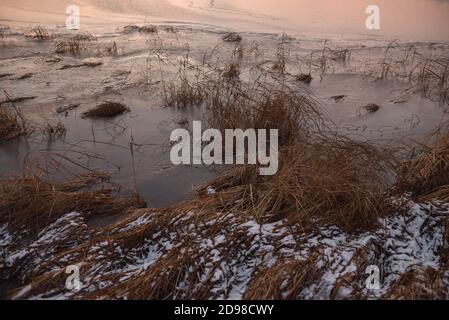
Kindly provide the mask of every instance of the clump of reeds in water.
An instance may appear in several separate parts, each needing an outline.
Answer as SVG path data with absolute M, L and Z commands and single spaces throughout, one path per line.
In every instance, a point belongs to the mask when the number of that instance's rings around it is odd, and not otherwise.
M 61 121 L 53 122 L 48 121 L 44 126 L 43 125 L 42 131 L 45 137 L 47 137 L 48 141 L 52 141 L 64 137 L 66 134 L 67 130 L 63 123 Z
M 418 148 L 418 154 L 414 159 L 404 162 L 401 169 L 401 174 L 396 186 L 401 192 L 410 192 L 416 197 L 423 198 L 427 200 L 436 199 L 440 199 L 444 201 L 449 201 L 449 135 L 447 131 L 449 127 L 447 123 L 442 126 L 445 126 L 446 133 L 442 134 L 438 133 L 436 141 L 431 146 L 422 144 Z
M 370 103 L 363 107 L 364 109 L 370 113 L 374 113 L 378 111 L 381 107 L 378 105 L 374 103 Z
M 296 76 L 296 80 L 300 82 L 307 83 L 305 84 L 310 84 L 313 79 L 314 78 L 310 75 L 312 74 L 300 74 Z
M 235 32 L 229 32 L 223 36 L 223 41 L 228 42 L 241 42 L 243 39 L 241 35 Z
M 50 39 L 50 35 L 49 33 L 44 27 L 40 26 L 36 26 L 25 35 L 28 39 L 29 38 L 42 41 L 44 40 L 48 40 Z
M 0 141 L 7 141 L 15 138 L 21 136 L 26 135 L 30 132 L 30 128 L 29 123 L 23 116 L 17 108 L 13 107 L 10 108 L 5 106 L 0 105 Z
M 130 109 L 125 105 L 121 103 L 116 102 L 112 102 L 106 101 L 95 107 L 83 113 L 82 116 L 86 118 L 109 118 L 117 116 L 130 111 Z
M 158 28 L 156 26 L 149 24 L 141 26 L 140 26 L 132 24 L 131 25 L 127 25 L 122 29 L 127 33 L 134 32 L 136 31 L 144 33 L 156 33 L 158 32 Z
M 230 63 L 225 66 L 223 73 L 223 77 L 227 80 L 232 82 L 234 81 L 238 81 L 240 76 L 240 68 L 239 64 L 235 63 Z
M 106 53 L 106 54 L 110 55 L 115 56 L 118 54 L 118 50 L 117 43 L 114 41 L 107 43 L 104 45 L 104 49 Z
M 87 46 L 85 41 L 84 41 L 76 39 L 72 40 L 60 40 L 55 43 L 55 53 L 62 54 L 80 55 L 82 51 L 86 50 Z
M 124 213 L 133 206 L 142 208 L 142 204 L 123 198 L 118 198 L 110 195 L 111 190 L 104 189 L 89 191 L 92 186 L 99 182 L 108 180 L 110 178 L 102 172 L 93 172 L 75 177 L 63 182 L 52 182 L 44 177 L 44 171 L 40 169 L 27 172 L 21 177 L 2 177 L 0 185 L 0 223 L 7 223 L 11 230 L 37 232 L 63 215 L 75 211 L 89 217 L 104 214 Z

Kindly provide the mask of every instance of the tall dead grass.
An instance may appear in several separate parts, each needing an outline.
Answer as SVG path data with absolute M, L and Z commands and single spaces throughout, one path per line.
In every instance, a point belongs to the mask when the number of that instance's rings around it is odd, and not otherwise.
M 234 168 L 208 185 L 219 191 L 222 198 L 215 204 L 208 201 L 207 206 L 223 210 L 223 201 L 227 204 L 225 210 L 254 217 L 261 221 L 276 221 L 287 219 L 294 223 L 306 226 L 313 224 L 336 224 L 347 230 L 353 231 L 372 227 L 380 217 L 388 212 L 388 206 L 386 201 L 388 185 L 393 178 L 386 177 L 394 173 L 396 162 L 392 152 L 366 143 L 358 142 L 335 134 L 330 123 L 323 114 L 319 103 L 306 91 L 292 82 L 276 79 L 278 75 L 264 69 L 254 71 L 257 79 L 251 83 L 240 81 L 228 81 L 227 72 L 216 66 L 191 66 L 185 60 L 179 73 L 179 86 L 173 86 L 171 96 L 180 97 L 178 103 L 185 105 L 201 102 L 207 107 L 205 118 L 209 126 L 223 131 L 227 129 L 277 129 L 279 135 L 280 153 L 278 173 L 272 177 L 259 177 L 255 166 L 245 166 Z M 186 70 L 196 70 L 192 78 Z M 287 50 L 278 48 L 278 53 Z
M 109 194 L 110 190 L 88 191 L 82 192 L 86 187 L 90 187 L 95 181 L 105 179 L 104 174 L 91 174 L 78 177 L 73 182 L 57 183 L 50 182 L 43 177 L 42 173 L 34 172 L 17 178 L 11 177 L 2 177 L 0 185 L 0 223 L 8 223 L 9 230 L 35 234 L 64 214 L 76 211 L 88 218 L 94 215 L 124 213 L 135 205 L 140 207 L 132 200 L 117 198 Z
M 29 123 L 17 108 L 13 107 L 10 108 L 5 106 L 0 105 L 0 142 L 10 140 L 20 136 L 24 136 L 30 133 L 31 129 Z
M 28 33 L 25 34 L 26 37 L 29 38 L 41 41 L 48 40 L 51 38 L 51 37 L 48 31 L 42 26 L 35 26 L 35 27 L 31 29 Z
M 70 54 L 74 56 L 80 55 L 82 52 L 87 50 L 88 48 L 87 41 L 78 39 L 71 39 L 69 40 L 59 40 L 55 42 L 55 53 L 60 54 Z
M 250 215 L 265 224 L 285 219 L 292 223 L 306 228 L 334 224 L 348 231 L 366 230 L 375 226 L 379 218 L 388 214 L 391 207 L 387 199 L 388 181 L 386 172 L 393 170 L 395 165 L 392 155 L 387 150 L 382 151 L 373 146 L 344 139 L 329 140 L 325 139 L 318 139 L 312 143 L 297 143 L 283 148 L 280 153 L 280 164 L 278 173 L 272 177 L 260 177 L 254 167 L 240 167 L 209 184 L 227 201 L 227 211 Z M 222 202 L 215 204 L 220 208 Z
M 431 145 L 421 144 L 418 148 L 418 155 L 412 160 L 404 162 L 401 169 L 401 174 L 396 186 L 401 192 L 412 192 L 414 196 L 429 200 L 433 198 L 444 200 L 449 200 L 449 134 L 438 132 L 438 135 L 433 138 L 437 140 Z M 447 127 L 447 124 L 442 125 Z

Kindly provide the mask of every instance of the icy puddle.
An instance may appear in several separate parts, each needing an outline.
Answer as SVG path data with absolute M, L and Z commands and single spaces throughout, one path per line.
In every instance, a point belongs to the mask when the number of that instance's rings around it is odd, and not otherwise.
M 357 139 L 375 141 L 380 143 L 409 142 L 423 138 L 447 118 L 445 107 L 412 91 L 407 91 L 409 84 L 395 79 L 394 75 L 382 81 L 376 81 L 375 77 L 385 56 L 398 72 L 417 63 L 412 58 L 412 47 L 423 57 L 447 56 L 447 43 L 400 43 L 389 50 L 386 39 L 374 37 L 365 38 L 347 37 L 331 41 L 311 36 L 300 36 L 296 34 L 241 32 L 242 43 L 230 43 L 222 40 L 227 30 L 212 26 L 203 28 L 193 24 L 157 25 L 157 32 L 139 32 L 123 23 L 91 30 L 96 33 L 91 39 L 87 32 L 79 35 L 86 47 L 78 54 L 56 53 L 57 44 L 72 39 L 75 35 L 60 29 L 49 29 L 52 39 L 38 42 L 25 36 L 29 30 L 25 27 L 4 28 L 6 45 L 0 50 L 1 87 L 13 97 L 32 96 L 36 98 L 16 104 L 26 117 L 38 123 L 61 121 L 67 132 L 62 139 L 49 140 L 36 134 L 27 139 L 20 139 L 0 144 L 0 165 L 2 173 L 22 173 L 25 164 L 35 159 L 48 164 L 47 168 L 58 178 L 64 178 L 70 173 L 91 170 L 105 171 L 111 174 L 113 187 L 120 185 L 120 192 L 129 194 L 136 190 L 151 207 L 165 207 L 193 196 L 194 189 L 217 175 L 213 168 L 172 166 L 169 158 L 170 148 L 169 138 L 172 130 L 184 126 L 190 128 L 192 120 L 201 120 L 201 107 L 181 108 L 161 108 L 161 89 L 164 84 L 178 84 L 180 62 L 187 57 L 192 66 L 222 68 L 228 63 L 239 63 L 241 81 L 247 81 L 254 70 L 264 67 L 269 73 L 280 58 L 286 61 L 286 73 L 278 77 L 282 81 L 293 81 L 298 74 L 311 72 L 313 79 L 310 84 L 294 83 L 317 98 L 327 118 L 335 124 L 339 132 Z M 83 119 L 80 114 L 104 101 L 121 102 L 129 108 L 130 112 L 108 120 Z M 79 107 L 56 114 L 55 109 L 78 103 Z M 363 107 L 373 102 L 381 107 L 374 112 L 367 112 Z M 325 55 L 326 70 L 320 70 L 320 55 Z M 344 48 L 349 48 L 350 58 L 338 56 Z
M 73 173 L 89 170 L 105 171 L 111 174 L 111 182 L 119 185 L 122 193 L 132 193 L 137 185 L 138 194 L 152 207 L 163 207 L 191 197 L 194 193 L 194 188 L 215 177 L 216 173 L 212 168 L 201 166 L 193 167 L 173 166 L 170 161 L 170 144 L 169 139 L 171 131 L 181 126 L 177 123 L 200 118 L 200 107 L 189 110 L 177 110 L 169 108 L 148 108 L 148 97 L 135 95 L 137 97 L 126 97 L 126 104 L 132 111 L 108 120 L 82 118 L 81 112 L 97 104 L 93 102 L 81 103 L 78 109 L 70 111 L 67 116 L 60 115 L 58 117 L 67 130 L 64 138 L 49 142 L 45 138 L 35 135 L 28 139 L 21 139 L 0 145 L 0 165 L 3 173 L 21 173 L 25 162 L 30 163 L 34 159 L 45 162 L 55 178 L 64 178 Z M 42 122 L 42 119 L 35 115 L 36 121 Z M 110 97 L 116 101 L 118 97 Z
M 408 143 L 422 139 L 435 128 L 448 119 L 445 108 L 432 101 L 410 93 L 404 93 L 406 86 L 396 81 L 375 81 L 371 77 L 355 74 L 329 74 L 320 79 L 313 80 L 310 87 L 322 102 L 328 116 L 339 128 L 340 133 L 348 135 L 353 138 L 372 141 L 377 140 L 382 143 Z M 379 110 L 372 112 L 367 111 L 364 107 L 373 103 L 379 106 Z

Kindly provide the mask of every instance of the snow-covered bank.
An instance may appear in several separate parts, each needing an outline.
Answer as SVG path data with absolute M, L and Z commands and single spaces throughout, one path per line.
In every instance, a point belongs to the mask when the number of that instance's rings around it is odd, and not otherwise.
M 7 239 L 13 238 L 4 224 L 0 229 L 3 277 L 20 269 L 24 286 L 9 295 L 12 299 L 116 298 L 227 299 L 329 299 L 420 298 L 449 299 L 448 242 L 449 204 L 435 203 L 420 204 L 402 200 L 408 209 L 404 215 L 394 215 L 381 221 L 381 228 L 358 235 L 347 234 L 335 226 L 327 226 L 310 233 L 299 233 L 285 226 L 283 221 L 270 224 L 262 224 L 230 214 L 212 216 L 201 224 L 195 224 L 196 212 L 185 212 L 166 221 L 171 226 L 155 225 L 162 218 L 158 212 L 143 211 L 111 228 L 89 232 L 81 215 L 74 213 L 65 215 L 42 231 L 33 243 L 25 248 L 18 248 Z M 65 281 L 55 280 L 44 287 L 28 284 L 27 278 L 63 279 L 66 265 L 80 265 L 83 288 L 78 293 L 64 288 Z M 381 270 L 380 289 L 368 289 L 366 285 L 366 268 L 372 264 Z M 135 239 L 132 244 L 122 241 L 138 235 L 142 234 L 142 240 Z M 211 229 L 216 229 L 212 236 Z

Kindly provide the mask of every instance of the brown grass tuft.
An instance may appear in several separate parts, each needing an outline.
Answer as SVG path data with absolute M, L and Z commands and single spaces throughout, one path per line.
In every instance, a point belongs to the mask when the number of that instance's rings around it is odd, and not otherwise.
M 224 70 L 223 73 L 223 77 L 228 81 L 232 82 L 237 81 L 239 80 L 240 72 L 240 68 L 239 64 L 235 63 L 231 63 L 226 65 Z
M 27 38 L 31 38 L 37 40 L 43 41 L 44 40 L 48 40 L 50 39 L 50 35 L 46 29 L 44 27 L 40 26 L 36 26 L 25 35 Z
M 124 213 L 134 205 L 132 201 L 125 199 L 116 198 L 108 194 L 108 190 L 79 192 L 79 190 L 91 186 L 93 182 L 99 179 L 104 179 L 104 173 L 96 175 L 92 174 L 76 178 L 75 180 L 60 184 L 56 183 L 51 183 L 43 179 L 39 173 L 26 175 L 21 178 L 2 178 L 0 185 L 0 223 L 8 223 L 8 227 L 13 231 L 39 232 L 44 227 L 48 225 L 53 221 L 67 213 L 76 211 L 82 214 L 87 218 L 95 215 Z
M 365 110 L 371 113 L 373 113 L 377 112 L 380 108 L 380 106 L 376 104 L 372 103 L 370 103 L 363 107 Z
M 308 260 L 304 261 L 290 260 L 285 261 L 281 260 L 271 267 L 257 272 L 253 278 L 243 298 L 250 300 L 295 300 L 300 295 L 301 291 L 320 278 L 324 272 L 316 267 L 316 260 L 313 256 Z
M 117 116 L 130 111 L 128 107 L 121 103 L 107 101 L 83 113 L 83 117 L 88 118 L 108 118 Z
M 226 176 L 219 177 L 215 183 L 209 183 L 215 190 L 223 192 L 222 197 L 227 194 L 233 198 L 226 201 L 231 206 L 228 210 L 242 214 L 248 214 L 263 222 L 272 222 L 285 219 L 304 228 L 332 224 L 338 225 L 345 230 L 351 232 L 370 229 L 377 226 L 378 218 L 388 214 L 390 207 L 386 192 L 388 188 L 385 175 L 387 168 L 393 168 L 395 163 L 388 152 L 380 150 L 373 146 L 344 139 L 319 140 L 314 143 L 297 143 L 281 150 L 279 170 L 275 176 L 268 178 L 258 176 L 258 171 L 253 167 L 242 167 Z
M 145 25 L 139 28 L 139 32 L 148 33 L 156 33 L 158 32 L 158 28 L 156 26 L 149 24 L 147 25 Z
M 392 284 L 387 293 L 382 297 L 383 299 L 398 300 L 443 300 L 447 299 L 447 287 L 444 283 L 444 274 L 440 271 L 436 270 L 431 267 L 411 267 L 403 274 L 402 274 L 399 280 Z
M 178 87 L 173 84 L 169 84 L 166 88 L 166 96 L 164 104 L 167 107 L 186 107 L 194 105 L 198 105 L 202 103 L 205 98 L 205 94 L 201 88 L 191 83 L 187 80 L 183 79 Z
M 312 74 L 300 74 L 296 76 L 296 80 L 307 84 L 310 84 L 313 79 L 314 78 L 310 75 Z
M 433 197 L 443 199 L 449 199 L 449 134 L 441 137 L 435 142 L 433 146 L 427 146 L 423 145 L 419 155 L 414 159 L 403 163 L 400 178 L 395 187 L 401 192 L 412 192 L 414 196 L 420 196 L 424 199 L 429 199 Z
M 117 43 L 114 41 L 107 43 L 104 45 L 104 49 L 107 54 L 109 55 L 116 56 L 118 53 Z
M 47 121 L 47 123 L 43 126 L 42 130 L 44 135 L 49 141 L 53 141 L 61 138 L 65 136 L 67 131 L 66 127 L 64 125 L 61 121 L 53 122 Z
M 55 53 L 60 54 L 70 54 L 74 56 L 80 55 L 83 51 L 87 49 L 87 43 L 84 41 L 75 39 L 73 40 L 60 40 L 56 41 L 55 46 Z
M 79 64 L 64 65 L 59 68 L 59 70 L 63 70 L 82 67 L 87 67 L 94 68 L 102 65 L 104 63 L 100 61 L 87 61 Z
M 23 116 L 18 109 L 14 108 L 8 108 L 0 105 L 0 142 L 10 140 L 20 136 L 27 135 L 30 131 L 29 123 Z
M 128 25 L 123 28 L 124 32 L 128 33 L 135 32 L 150 33 L 154 33 L 158 32 L 158 28 L 156 26 L 149 24 L 142 26 L 135 25 L 131 24 L 132 25 Z
M 242 40 L 242 36 L 235 32 L 232 32 L 225 34 L 222 39 L 226 42 L 241 42 Z

